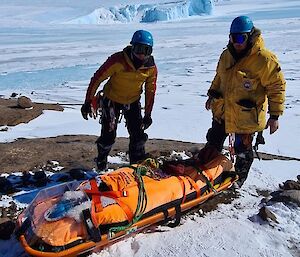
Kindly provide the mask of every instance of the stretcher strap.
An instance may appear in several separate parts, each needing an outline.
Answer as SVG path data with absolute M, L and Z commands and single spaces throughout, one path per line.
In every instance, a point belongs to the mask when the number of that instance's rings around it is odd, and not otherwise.
M 181 209 L 181 205 L 179 204 L 175 206 L 175 210 L 176 212 L 175 217 L 175 221 L 168 224 L 169 227 L 173 228 L 179 225 L 180 223 L 182 214 Z
M 197 198 L 201 197 L 200 196 L 200 192 L 201 194 L 200 188 L 195 181 L 191 178 L 187 176 L 188 177 L 186 177 L 193 187 L 195 189 Z
M 180 203 L 184 203 L 186 199 L 186 194 L 185 185 L 183 179 L 182 180 L 181 176 L 176 176 L 176 177 L 179 181 L 182 189 L 183 195 L 182 202 Z
M 92 195 L 91 193 L 92 197 L 92 206 L 94 206 L 94 209 L 96 213 L 102 211 L 103 209 L 101 202 L 101 200 L 100 195 L 96 194 L 98 191 L 99 193 L 99 191 L 96 180 L 95 179 L 91 179 L 93 180 L 90 180 L 91 189 Z M 96 193 L 93 193 L 94 192 Z
M 101 236 L 100 229 L 96 227 L 93 221 L 92 215 L 89 209 L 86 209 L 82 211 L 84 223 L 86 227 L 87 231 L 87 232 L 91 238 L 94 242 L 97 242 L 101 241 Z
M 119 199 L 117 198 L 113 198 L 119 205 L 122 208 L 126 215 L 129 222 L 131 222 L 133 220 L 134 216 L 134 215 L 130 207 Z

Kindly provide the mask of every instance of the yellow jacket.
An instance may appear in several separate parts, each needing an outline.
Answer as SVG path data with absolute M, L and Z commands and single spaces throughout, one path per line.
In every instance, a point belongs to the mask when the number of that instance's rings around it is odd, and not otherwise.
M 264 47 L 264 43 L 259 30 L 257 30 L 253 36 L 253 46 L 247 55 L 236 62 L 228 48 L 224 50 L 220 57 L 215 77 L 210 88 L 209 93 L 214 92 L 222 97 L 217 98 L 213 98 L 211 105 L 214 119 L 218 121 L 225 120 L 225 125 L 226 133 L 253 133 L 265 129 L 266 123 L 266 114 L 267 108 L 270 115 L 282 115 L 284 109 L 285 89 L 286 84 L 277 59 L 275 55 L 269 51 Z
M 155 93 L 156 89 L 157 71 L 153 56 L 150 56 L 146 63 L 138 69 L 136 69 L 128 55 L 131 53 L 131 46 L 127 46 L 122 52 L 118 52 L 109 57 L 105 62 L 95 73 L 90 82 L 86 96 L 86 101 L 91 102 L 101 82 L 109 78 L 109 79 L 104 86 L 104 96 L 113 101 L 122 104 L 130 104 L 140 99 L 143 89 L 143 85 L 145 82 L 145 115 L 150 115 L 153 107 Z

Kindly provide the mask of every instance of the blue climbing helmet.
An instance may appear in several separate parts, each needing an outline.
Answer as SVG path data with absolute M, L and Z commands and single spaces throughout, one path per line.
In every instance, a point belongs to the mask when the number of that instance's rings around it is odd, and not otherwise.
M 147 31 L 143 30 L 137 30 L 133 35 L 130 44 L 134 45 L 138 44 L 142 44 L 147 45 L 153 47 L 153 37 L 151 33 Z
M 247 33 L 251 32 L 254 27 L 252 20 L 247 16 L 237 16 L 232 22 L 230 29 L 230 34 L 239 33 Z

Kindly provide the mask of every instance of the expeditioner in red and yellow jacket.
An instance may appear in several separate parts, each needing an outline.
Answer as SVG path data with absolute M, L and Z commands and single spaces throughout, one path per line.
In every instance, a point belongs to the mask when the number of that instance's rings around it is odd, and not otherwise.
M 254 27 L 252 20 L 246 16 L 239 16 L 233 20 L 231 25 L 228 45 L 221 55 L 219 60 L 215 77 L 208 92 L 208 99 L 206 103 L 206 109 L 211 109 L 213 114 L 213 120 L 212 127 L 208 130 L 206 147 L 212 147 L 221 152 L 224 142 L 229 133 L 235 134 L 234 147 L 236 158 L 235 169 L 239 174 L 240 179 L 237 185 L 241 186 L 246 179 L 253 160 L 253 156 L 252 143 L 255 132 L 259 132 L 258 135 L 262 142 L 262 132 L 266 127 L 270 127 L 270 134 L 274 133 L 278 128 L 278 117 L 283 114 L 285 97 L 285 89 L 286 83 L 281 68 L 275 55 L 265 48 L 263 39 L 260 30 Z M 266 122 L 266 114 L 267 110 L 270 116 Z
M 121 113 L 123 113 L 128 131 L 130 136 L 129 151 L 130 162 L 133 163 L 144 159 L 145 155 L 145 143 L 148 137 L 144 130 L 148 128 L 152 123 L 151 113 L 152 111 L 156 89 L 157 73 L 157 69 L 152 55 L 153 38 L 150 32 L 143 30 L 139 30 L 134 33 L 131 41 L 131 45 L 116 53 L 109 57 L 106 61 L 95 73 L 90 82 L 86 95 L 85 102 L 81 109 L 82 115 L 84 119 L 88 119 L 88 115 L 92 116 L 91 104 L 100 84 L 107 79 L 108 79 L 103 88 L 103 96 L 100 100 L 100 104 L 102 111 L 101 123 L 102 125 L 101 134 L 97 141 L 98 155 L 96 162 L 99 171 L 107 169 L 107 157 L 115 141 L 116 136 L 117 126 Z M 142 118 L 140 98 L 144 88 L 145 92 L 145 113 Z

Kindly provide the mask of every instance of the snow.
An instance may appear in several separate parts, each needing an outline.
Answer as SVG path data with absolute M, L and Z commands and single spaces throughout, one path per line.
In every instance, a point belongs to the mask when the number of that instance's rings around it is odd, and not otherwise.
M 33 101 L 59 103 L 65 104 L 65 112 L 45 111 L 43 115 L 27 124 L 10 127 L 7 132 L 0 132 L 0 142 L 9 142 L 21 137 L 32 138 L 54 136 L 68 134 L 85 134 L 98 135 L 101 127 L 96 120 L 83 121 L 79 110 L 90 78 L 96 70 L 109 55 L 124 48 L 129 42 L 134 31 L 144 29 L 151 31 L 154 37 L 154 54 L 159 73 L 157 93 L 153 113 L 154 124 L 147 130 L 150 138 L 160 138 L 196 142 L 205 142 L 205 136 L 211 122 L 211 113 L 205 110 L 206 93 L 214 74 L 219 55 L 227 43 L 230 24 L 233 18 L 239 15 L 249 15 L 254 21 L 255 26 L 261 29 L 267 47 L 278 56 L 287 81 L 286 108 L 284 115 L 280 119 L 280 128 L 273 136 L 265 131 L 266 145 L 260 146 L 259 151 L 300 158 L 300 89 L 299 85 L 300 55 L 300 2 L 291 0 L 172 1 L 160 0 L 127 1 L 65 0 L 1 0 L 0 5 L 0 94 L 8 97 L 14 92 L 29 96 Z M 241 196 L 229 204 L 220 205 L 218 209 L 204 215 L 197 213 L 187 216 L 179 227 L 173 229 L 163 226 L 158 228 L 164 232 L 143 233 L 123 240 L 92 256 L 200 256 L 271 256 L 300 256 L 300 210 L 294 206 L 287 206 L 279 203 L 270 207 L 280 223 L 268 225 L 255 217 L 261 205 L 262 196 L 257 194 L 257 190 L 278 190 L 278 184 L 288 179 L 295 179 L 300 172 L 300 163 L 296 161 L 261 161 L 255 160 L 248 179 L 240 192 Z M 8 241 L 0 241 L 0 256 L 10 257 L 22 256 L 23 252 L 16 240 L 12 239 Z M 11 200 L 24 205 L 29 203 L 35 193 L 27 190 L 15 196 L 2 196 L 0 206 L 7 206 Z M 118 127 L 118 136 L 129 136 L 123 123 Z M 119 162 L 111 156 L 109 161 Z

